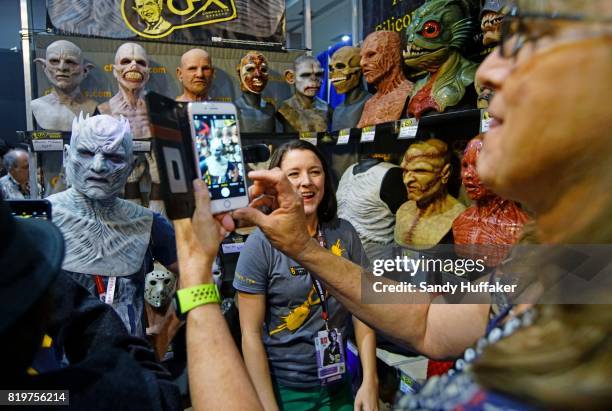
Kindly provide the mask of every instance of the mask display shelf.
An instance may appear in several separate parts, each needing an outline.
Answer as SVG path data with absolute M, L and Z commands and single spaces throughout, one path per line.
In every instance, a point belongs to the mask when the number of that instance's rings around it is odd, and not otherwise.
M 285 142 L 299 138 L 304 138 L 314 142 L 316 138 L 317 146 L 331 153 L 351 151 L 362 153 L 403 153 L 415 139 L 420 140 L 435 137 L 451 138 L 465 143 L 480 132 L 481 122 L 481 109 L 468 109 L 438 114 L 433 114 L 422 117 L 419 121 L 413 136 L 401 137 L 402 127 L 406 125 L 403 120 L 384 123 L 368 128 L 354 128 L 331 132 L 313 133 L 278 133 L 273 136 L 261 133 L 241 133 L 242 144 L 268 144 L 274 146 L 279 146 Z M 369 132 L 371 141 L 366 142 L 362 141 L 365 132 Z

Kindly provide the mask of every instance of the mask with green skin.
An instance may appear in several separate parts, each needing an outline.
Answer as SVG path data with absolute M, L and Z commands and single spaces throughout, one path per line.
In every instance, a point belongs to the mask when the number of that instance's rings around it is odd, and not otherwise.
M 476 25 L 470 13 L 470 3 L 466 0 L 430 0 L 414 11 L 413 21 L 406 31 L 406 48 L 403 52 L 404 62 L 409 68 L 428 71 L 429 75 L 414 86 L 413 97 L 419 95 L 409 112 L 417 117 L 429 110 L 444 111 L 447 107 L 455 105 L 461 100 L 465 93 L 465 88 L 474 81 L 474 76 L 477 65 L 464 58 L 461 54 L 476 30 Z M 427 85 L 427 95 L 418 93 Z

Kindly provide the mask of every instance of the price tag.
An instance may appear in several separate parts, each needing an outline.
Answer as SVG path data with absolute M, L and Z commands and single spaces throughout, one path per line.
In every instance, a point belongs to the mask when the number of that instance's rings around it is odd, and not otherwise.
M 133 151 L 136 152 L 150 152 L 151 150 L 151 141 L 135 140 L 133 142 Z
M 417 134 L 419 121 L 414 118 L 405 119 L 401 120 L 400 125 L 400 129 L 398 139 L 406 139 L 415 138 Z
M 481 120 L 480 131 L 481 133 L 485 133 L 489 131 L 489 130 L 491 119 L 490 115 L 488 111 L 484 109 L 481 109 Z
M 373 142 L 375 137 L 375 126 L 367 126 L 369 127 L 364 127 L 362 130 L 360 142 Z
M 303 140 L 307 141 L 312 144 L 316 146 L 317 144 L 317 133 L 315 132 L 301 132 L 300 135 L 300 139 Z
M 32 140 L 33 149 L 37 152 L 48 151 L 63 151 L 63 139 L 38 139 L 36 140 Z
M 337 145 L 344 145 L 349 143 L 350 135 L 350 128 L 346 128 L 339 131 L 338 139 L 337 141 Z

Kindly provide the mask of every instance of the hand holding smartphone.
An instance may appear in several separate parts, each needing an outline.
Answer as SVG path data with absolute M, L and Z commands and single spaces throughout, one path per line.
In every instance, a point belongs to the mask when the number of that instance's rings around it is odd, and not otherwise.
M 247 206 L 249 202 L 245 176 L 244 157 L 245 153 L 241 144 L 236 108 L 233 104 L 220 102 L 194 102 L 188 103 L 178 102 L 150 91 L 145 97 L 153 136 L 153 146 L 157 159 L 167 215 L 172 220 L 192 217 L 195 206 L 192 181 L 198 177 L 207 184 L 211 197 L 211 207 L 213 214 L 224 212 Z
M 213 214 L 228 211 L 247 206 L 249 202 L 245 174 L 243 151 L 240 139 L 236 108 L 233 104 L 220 102 L 193 102 L 188 104 L 187 109 L 193 143 L 198 176 L 207 184 L 211 197 L 211 209 Z

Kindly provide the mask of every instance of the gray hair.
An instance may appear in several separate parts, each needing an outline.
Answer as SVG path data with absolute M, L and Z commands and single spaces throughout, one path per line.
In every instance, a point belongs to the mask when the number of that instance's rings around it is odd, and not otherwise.
M 20 155 L 23 154 L 28 155 L 27 151 L 26 151 L 22 149 L 11 149 L 4 155 L 3 160 L 3 164 L 4 168 L 8 171 L 11 171 L 15 166 L 15 164 Z

